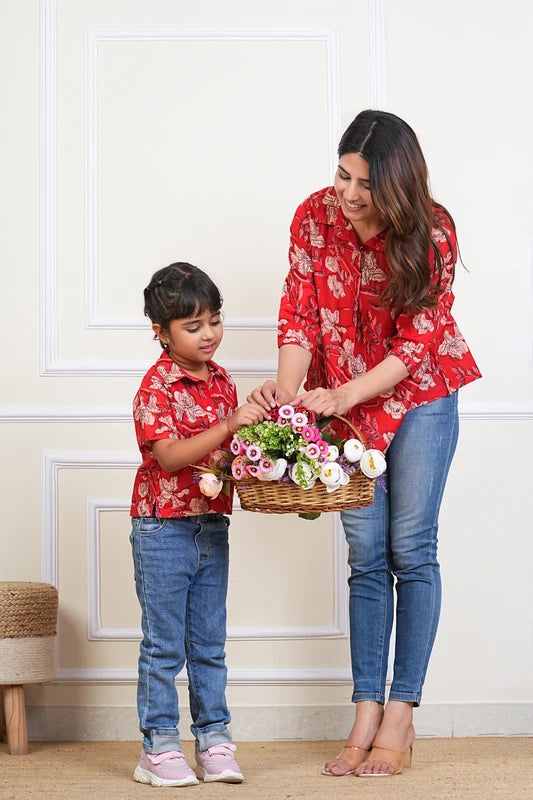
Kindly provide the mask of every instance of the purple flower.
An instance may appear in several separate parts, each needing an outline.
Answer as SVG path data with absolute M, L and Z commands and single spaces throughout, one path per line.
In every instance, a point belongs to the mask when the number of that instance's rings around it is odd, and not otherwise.
M 249 460 L 254 462 L 259 461 L 262 457 L 262 453 L 260 448 L 256 445 L 250 444 L 246 450 L 246 455 Z

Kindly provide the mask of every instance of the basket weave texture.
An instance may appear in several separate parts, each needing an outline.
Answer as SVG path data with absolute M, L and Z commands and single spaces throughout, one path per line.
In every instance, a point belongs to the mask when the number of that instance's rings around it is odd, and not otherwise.
M 58 593 L 56 588 L 50 584 L 33 582 L 0 582 L 0 639 L 9 638 L 47 637 L 56 635 L 57 620 Z
M 312 488 L 305 490 L 294 483 L 264 481 L 251 477 L 236 482 L 236 489 L 242 510 L 274 514 L 297 513 L 317 513 L 346 510 L 372 505 L 374 501 L 374 480 L 366 476 L 359 469 L 350 475 L 349 482 L 332 492 L 327 492 L 327 488 L 322 482 L 317 480 Z M 366 440 L 360 430 L 348 420 L 338 415 L 332 416 L 344 424 L 366 448 Z

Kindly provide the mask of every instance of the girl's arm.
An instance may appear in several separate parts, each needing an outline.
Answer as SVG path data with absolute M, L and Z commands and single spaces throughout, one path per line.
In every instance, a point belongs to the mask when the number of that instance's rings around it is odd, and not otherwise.
M 173 439 L 169 438 L 152 441 L 152 449 L 154 456 L 162 468 L 168 472 L 174 472 L 196 463 L 222 444 L 228 437 L 232 435 L 243 426 L 260 422 L 268 416 L 263 407 L 255 403 L 246 403 L 241 406 L 227 419 L 192 437 L 185 439 Z

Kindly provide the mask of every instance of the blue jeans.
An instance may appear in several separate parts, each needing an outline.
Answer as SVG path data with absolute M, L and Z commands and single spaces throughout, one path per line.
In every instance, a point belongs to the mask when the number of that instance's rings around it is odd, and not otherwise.
M 179 714 L 175 677 L 187 663 L 190 710 L 193 722 L 191 729 L 199 749 L 204 750 L 215 744 L 231 741 L 231 735 L 227 726 L 230 721 L 225 695 L 227 672 L 225 664 L 226 610 L 229 553 L 228 540 L 229 519 L 221 514 L 203 515 L 169 519 L 133 517 L 131 538 L 137 595 L 141 606 L 143 638 L 139 655 L 137 702 L 144 749 L 152 754 L 182 749 L 178 730 Z
M 354 688 L 352 701 L 372 700 L 384 703 L 390 639 L 394 615 L 394 577 L 396 581 L 396 638 L 393 679 L 388 699 L 411 702 L 419 706 L 425 676 L 438 625 L 441 597 L 440 569 L 437 559 L 438 516 L 446 480 L 458 438 L 457 392 L 419 407 L 408 412 L 387 452 L 387 493 L 376 484 L 374 505 L 340 513 L 349 549 L 350 623 L 351 653 Z

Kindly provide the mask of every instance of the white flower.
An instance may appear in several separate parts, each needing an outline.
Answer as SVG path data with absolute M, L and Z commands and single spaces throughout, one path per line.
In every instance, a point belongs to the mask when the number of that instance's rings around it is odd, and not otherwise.
M 326 456 L 329 462 L 334 461 L 338 460 L 339 454 L 339 449 L 334 445 L 330 445 L 327 452 Z
M 280 458 L 274 462 L 274 466 L 270 471 L 263 473 L 264 479 L 267 480 L 279 480 L 284 474 L 288 464 L 287 460 L 283 458 Z
M 291 469 L 290 476 L 293 482 L 295 483 L 305 490 L 312 488 L 316 480 L 311 467 L 306 463 L 304 462 L 300 464 L 294 464 Z
M 380 475 L 386 470 L 386 462 L 385 457 L 381 451 L 373 449 L 371 449 L 364 452 L 360 460 L 360 466 L 361 470 L 367 477 L 372 478 L 378 477 Z
M 214 500 L 220 493 L 223 487 L 223 482 L 219 480 L 215 474 L 211 473 L 204 473 L 201 477 L 199 483 L 199 488 L 202 494 Z
M 322 466 L 319 478 L 324 485 L 325 485 L 328 492 L 334 491 L 349 481 L 349 475 L 343 471 L 340 465 L 335 462 L 330 462 Z
M 360 440 L 356 439 L 350 439 L 345 442 L 344 447 L 344 455 L 350 462 L 354 463 L 359 461 L 365 449 L 363 445 Z

